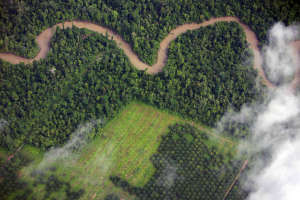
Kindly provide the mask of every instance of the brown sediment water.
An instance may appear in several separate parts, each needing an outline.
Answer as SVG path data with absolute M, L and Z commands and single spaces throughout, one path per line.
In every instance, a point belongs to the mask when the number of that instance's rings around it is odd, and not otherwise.
M 0 53 L 0 58 L 4 60 L 13 64 L 17 64 L 23 62 L 26 64 L 32 63 L 34 60 L 38 60 L 42 59 L 46 57 L 49 51 L 50 47 L 50 41 L 55 32 L 57 26 L 64 28 L 75 26 L 79 28 L 85 28 L 104 35 L 108 35 L 112 40 L 116 41 L 118 47 L 121 48 L 128 57 L 133 66 L 140 70 L 146 70 L 147 68 L 147 73 L 151 74 L 155 74 L 162 71 L 167 59 L 167 53 L 169 44 L 179 36 L 189 30 L 193 30 L 220 22 L 235 22 L 241 25 L 246 35 L 246 39 L 249 44 L 250 49 L 252 49 L 254 56 L 254 62 L 253 66 L 258 72 L 264 83 L 269 87 L 275 87 L 266 77 L 261 65 L 262 61 L 261 55 L 259 51 L 257 38 L 255 34 L 248 26 L 241 22 L 238 18 L 234 17 L 220 17 L 218 18 L 212 18 L 208 20 L 201 23 L 195 23 L 185 24 L 178 26 L 169 33 L 162 41 L 159 48 L 156 63 L 152 66 L 150 66 L 140 60 L 136 54 L 132 50 L 129 44 L 123 40 L 120 36 L 111 30 L 107 28 L 93 23 L 81 21 L 69 21 L 62 23 L 57 24 L 45 30 L 39 35 L 37 36 L 36 41 L 40 49 L 40 50 L 36 57 L 32 59 L 28 59 L 15 55 L 11 53 Z
M 164 38 L 160 44 L 158 52 L 157 59 L 155 64 L 151 66 L 141 61 L 136 54 L 132 50 L 129 44 L 122 39 L 122 37 L 111 30 L 107 28 L 93 23 L 82 21 L 69 21 L 62 23 L 57 24 L 45 30 L 37 36 L 36 41 L 40 49 L 40 50 L 36 57 L 32 59 L 28 59 L 15 55 L 11 53 L 0 53 L 0 58 L 4 60 L 13 64 L 17 64 L 22 62 L 26 64 L 30 64 L 35 60 L 39 60 L 45 58 L 49 52 L 50 46 L 50 41 L 56 30 L 56 27 L 65 28 L 75 26 L 79 28 L 85 28 L 104 35 L 108 35 L 112 40 L 116 41 L 118 47 L 121 48 L 128 57 L 133 66 L 140 70 L 146 70 L 147 68 L 147 73 L 152 74 L 156 74 L 162 71 L 165 64 L 167 60 L 167 54 L 168 48 L 170 43 L 174 40 L 180 35 L 190 30 L 195 30 L 205 26 L 212 25 L 218 22 L 235 22 L 239 24 L 243 29 L 245 33 L 247 42 L 249 43 L 249 48 L 253 51 L 254 59 L 253 66 L 257 71 L 263 82 L 267 87 L 271 88 L 275 87 L 267 78 L 262 67 L 262 59 L 261 54 L 258 47 L 258 40 L 254 32 L 246 25 L 239 20 L 239 18 L 227 16 L 227 17 L 212 18 L 208 20 L 201 23 L 193 23 L 185 24 L 178 26 L 174 29 Z M 299 58 L 300 41 L 293 42 L 293 46 L 296 50 L 295 59 L 298 64 L 299 68 L 300 68 L 299 63 L 300 63 Z M 292 82 L 291 86 L 294 90 L 300 82 L 300 70 L 298 69 Z
M 56 27 L 65 28 L 75 26 L 79 28 L 85 28 L 98 33 L 105 35 L 107 34 L 110 39 L 114 40 L 119 48 L 121 48 L 128 57 L 133 66 L 140 70 L 147 70 L 147 73 L 152 74 L 156 74 L 162 71 L 167 61 L 167 53 L 170 43 L 180 35 L 190 30 L 194 30 L 220 22 L 236 22 L 242 27 L 245 33 L 247 42 L 249 43 L 249 47 L 253 52 L 254 57 L 253 68 L 256 69 L 263 82 L 267 87 L 272 88 L 276 87 L 267 78 L 262 67 L 262 58 L 258 46 L 258 40 L 255 34 L 247 25 L 243 23 L 236 17 L 231 17 L 227 16 L 227 17 L 212 18 L 201 23 L 191 23 L 178 26 L 172 30 L 170 32 L 161 42 L 158 51 L 157 59 L 155 64 L 151 66 L 141 61 L 133 51 L 129 44 L 123 40 L 121 36 L 117 34 L 113 31 L 105 27 L 93 23 L 82 21 L 69 21 L 57 24 L 45 30 L 37 36 L 36 41 L 40 49 L 40 50 L 36 57 L 32 59 L 27 59 L 11 53 L 0 53 L 0 58 L 10 63 L 15 64 L 22 63 L 29 64 L 36 60 L 42 59 L 46 57 L 50 48 L 50 41 L 56 31 Z M 294 90 L 300 83 L 300 40 L 292 43 L 295 51 L 295 61 L 298 67 L 293 80 L 290 87 Z M 241 173 L 247 165 L 248 161 L 246 160 L 231 185 L 225 193 L 224 198 L 225 199 L 238 179 Z M 7 161 L 14 157 L 15 154 L 8 157 Z M 96 197 L 96 194 L 93 194 L 92 199 Z M 19 148 L 16 152 L 20 150 Z
M 298 41 L 294 41 L 292 44 L 293 49 L 294 53 L 294 61 L 297 68 L 296 69 L 296 70 L 293 81 L 292 80 L 291 87 L 293 91 L 295 91 L 299 85 L 300 83 L 300 40 L 296 40 Z

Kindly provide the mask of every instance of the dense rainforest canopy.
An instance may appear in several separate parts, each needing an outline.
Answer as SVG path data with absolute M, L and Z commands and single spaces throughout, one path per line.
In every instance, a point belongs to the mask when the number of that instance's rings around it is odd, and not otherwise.
M 0 117 L 10 123 L 2 130 L 1 145 L 7 148 L 12 149 L 24 143 L 45 148 L 64 143 L 68 137 L 80 123 L 99 118 L 110 120 L 122 106 L 134 99 L 139 99 L 162 108 L 176 112 L 207 125 L 212 125 L 219 120 L 229 105 L 239 110 L 241 105 L 252 100 L 259 93 L 255 88 L 255 72 L 251 66 L 243 61 L 249 53 L 242 29 L 235 23 L 222 23 L 184 34 L 171 44 L 169 52 L 169 58 L 163 73 L 153 76 L 137 70 L 132 66 L 122 51 L 110 40 L 104 36 L 76 28 L 62 30 L 58 29 L 51 43 L 51 52 L 47 58 L 39 61 L 35 61 L 31 67 L 20 64 L 14 66 L 1 61 L 1 80 L 3 80 L 1 90 L 1 110 Z
M 163 72 L 153 76 L 134 68 L 124 53 L 110 38 L 76 27 L 65 29 L 58 28 L 50 44 L 50 51 L 46 58 L 29 65 L 21 64 L 13 65 L 0 60 L 0 146 L 10 153 L 25 144 L 35 146 L 45 150 L 65 143 L 74 130 L 81 124 L 91 120 L 100 119 L 105 122 L 113 118 L 123 106 L 134 100 L 139 100 L 180 115 L 211 127 L 218 121 L 229 108 L 239 110 L 243 104 L 252 102 L 261 95 L 260 89 L 256 87 L 256 71 L 252 68 L 251 55 L 243 30 L 236 22 L 220 23 L 183 34 L 170 44 L 167 62 Z M 69 0 L 65 1 L 53 0 L 10 0 L 0 2 L 0 52 L 10 52 L 30 58 L 34 57 L 39 50 L 35 42 L 36 36 L 43 30 L 55 24 L 69 20 L 78 20 L 89 21 L 112 29 L 128 42 L 141 60 L 151 65 L 155 63 L 160 41 L 177 25 L 194 22 L 202 22 L 213 17 L 228 16 L 236 16 L 256 33 L 261 45 L 266 42 L 267 31 L 275 22 L 280 21 L 289 24 L 300 20 L 300 5 L 295 1 L 271 0 L 202 0 Z M 186 125 L 174 125 L 164 139 L 158 152 L 153 159 L 154 163 L 162 160 L 163 155 L 173 156 L 178 154 L 178 171 L 188 168 L 193 168 L 196 162 L 189 165 L 183 165 L 179 159 L 196 160 L 196 155 L 209 150 L 196 139 L 202 135 L 198 131 Z M 9 162 L 1 161 L 0 181 L 0 188 L 4 188 L 1 198 L 16 189 L 22 187 L 23 183 L 17 182 L 18 170 L 30 160 L 19 154 Z M 143 188 L 136 188 L 117 177 L 112 177 L 113 182 L 133 194 L 143 199 L 172 197 L 173 193 L 160 193 L 155 177 Z M 197 185 L 201 185 L 212 199 L 221 197 L 221 193 L 214 193 L 214 188 L 208 188 L 208 180 L 220 181 L 219 188 L 223 187 L 225 183 L 212 174 L 207 177 L 202 176 L 197 180 L 190 178 L 190 182 L 179 180 L 170 191 L 180 190 L 184 184 L 196 185 L 181 194 L 191 199 L 196 198 Z M 68 189 L 69 195 L 79 198 L 83 191 L 73 191 L 68 184 L 53 177 L 43 183 L 50 185 L 55 182 Z M 245 197 L 246 193 L 239 191 L 238 184 L 229 195 L 229 199 L 237 199 Z M 214 167 L 220 167 L 224 160 L 216 155 L 211 155 Z M 180 135 L 188 131 L 196 140 L 190 144 Z M 247 132 L 230 134 L 230 123 L 227 133 L 234 137 L 244 137 Z M 157 164 L 157 176 L 164 172 L 164 167 Z M 232 175 L 234 169 L 228 169 L 228 177 Z M 199 158 L 198 163 L 202 164 L 207 161 Z M 118 199 L 113 194 L 106 199 Z M 194 151 L 194 157 L 187 157 Z M 174 136 L 178 140 L 174 146 Z M 188 177 L 193 174 L 181 174 Z
M 190 22 L 202 22 L 212 17 L 229 16 L 237 16 L 255 32 L 261 42 L 265 42 L 267 35 L 267 31 L 276 21 L 282 21 L 289 24 L 300 20 L 300 7 L 296 0 L 277 0 L 273 1 L 269 0 L 200 0 L 106 0 L 69 0 L 65 1 L 55 0 L 11 0 L 11 1 L 0 1 L 0 51 L 12 51 L 24 56 L 34 57 L 38 51 L 38 49 L 34 41 L 36 35 L 46 28 L 63 21 L 77 19 L 86 20 L 100 24 L 110 28 L 120 34 L 126 41 L 130 43 L 134 50 L 145 63 L 152 64 L 155 60 L 157 50 L 160 42 L 170 31 L 178 25 Z

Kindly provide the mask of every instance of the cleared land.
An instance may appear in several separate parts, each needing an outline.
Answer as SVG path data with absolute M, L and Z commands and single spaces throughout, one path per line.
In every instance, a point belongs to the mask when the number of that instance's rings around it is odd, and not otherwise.
M 55 172 L 47 169 L 45 173 L 47 177 L 51 174 L 55 175 L 59 179 L 70 183 L 74 190 L 84 189 L 85 191 L 82 199 L 103 199 L 104 196 L 110 193 L 115 193 L 125 199 L 133 199 L 129 195 L 113 185 L 109 180 L 109 176 L 115 175 L 125 179 L 135 186 L 143 186 L 153 174 L 155 170 L 150 160 L 151 155 L 155 153 L 161 141 L 161 136 L 167 133 L 168 126 L 175 123 L 182 123 L 189 122 L 176 115 L 172 114 L 138 102 L 133 102 L 124 108 L 113 120 L 109 121 L 101 132 L 102 134 L 98 136 L 82 150 L 82 153 L 74 160 L 72 155 L 67 161 L 55 163 L 56 168 Z M 33 186 L 32 183 L 37 179 L 30 176 L 30 167 L 35 168 L 38 162 L 35 162 L 32 166 L 24 169 L 21 173 L 24 179 L 31 184 L 35 195 L 39 198 L 43 198 L 45 194 L 45 185 L 42 184 Z M 231 142 L 214 136 L 210 131 L 211 138 L 206 145 L 218 144 L 219 151 L 224 153 L 235 150 L 235 144 Z M 51 197 L 55 197 L 62 200 L 66 195 L 62 187 L 55 192 L 51 193 Z M 23 151 L 27 151 L 34 152 L 39 159 L 40 154 L 36 153 L 32 148 L 25 147 Z

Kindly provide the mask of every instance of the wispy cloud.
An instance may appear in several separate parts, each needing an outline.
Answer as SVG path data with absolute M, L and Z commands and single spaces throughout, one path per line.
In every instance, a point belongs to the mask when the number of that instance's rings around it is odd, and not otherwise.
M 225 115 L 218 125 L 218 129 L 222 131 L 226 123 L 232 121 L 245 124 L 249 129 L 250 133 L 250 137 L 242 141 L 239 146 L 240 152 L 244 153 L 246 152 L 250 155 L 256 155 L 253 160 L 251 168 L 243 181 L 246 188 L 251 191 L 248 200 L 294 200 L 300 198 L 300 96 L 293 91 L 289 85 L 293 77 L 297 67 L 294 61 L 294 55 L 290 43 L 300 35 L 296 26 L 286 27 L 281 23 L 276 23 L 269 32 L 269 44 L 263 48 L 264 66 L 267 75 L 272 81 L 277 83 L 278 87 L 274 89 L 269 89 L 265 91 L 264 98 L 261 102 L 257 102 L 251 105 L 246 105 L 237 113 L 230 112 Z
M 4 127 L 8 125 L 9 124 L 8 121 L 4 120 L 5 119 L 0 119 L 0 131 L 2 131 Z
M 290 45 L 291 42 L 296 39 L 299 35 L 299 30 L 297 26 L 291 26 L 287 27 L 280 23 L 276 23 L 271 29 L 269 33 L 269 44 L 263 48 L 264 63 L 264 67 L 270 80 L 276 83 L 282 84 L 283 83 L 291 80 L 292 79 L 296 69 L 296 63 L 293 57 L 293 50 Z
M 73 153 L 80 150 L 87 144 L 89 137 L 89 135 L 93 128 L 97 125 L 102 123 L 102 120 L 93 120 L 83 125 L 79 125 L 79 126 L 75 132 L 71 135 L 70 139 L 66 144 L 61 147 L 51 149 L 46 153 L 45 154 L 43 159 L 40 163 L 38 168 L 42 168 L 49 165 L 50 164 L 59 160 L 73 160 L 75 159 L 77 154 Z

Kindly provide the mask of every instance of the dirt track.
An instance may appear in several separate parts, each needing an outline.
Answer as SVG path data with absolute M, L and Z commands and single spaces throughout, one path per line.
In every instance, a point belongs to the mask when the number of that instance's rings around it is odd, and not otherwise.
M 245 160 L 238 173 L 234 179 L 232 183 L 226 191 L 224 196 L 223 199 L 224 200 L 225 200 L 235 184 L 239 178 L 244 169 L 246 168 L 248 164 L 248 160 Z
M 32 59 L 28 59 L 17 56 L 11 53 L 0 53 L 0 58 L 13 64 L 17 64 L 23 62 L 27 64 L 31 63 L 35 60 L 39 60 L 46 57 L 50 48 L 50 41 L 55 32 L 57 26 L 65 28 L 75 26 L 79 28 L 85 28 L 104 35 L 106 34 L 114 40 L 115 40 L 119 48 L 121 48 L 128 57 L 130 61 L 137 69 L 142 70 L 147 69 L 148 74 L 154 74 L 161 72 L 167 60 L 167 53 L 169 44 L 179 36 L 189 30 L 193 30 L 220 22 L 236 22 L 240 24 L 244 31 L 246 36 L 246 39 L 249 44 L 250 49 L 252 49 L 254 56 L 254 63 L 253 67 L 258 71 L 259 75 L 266 86 L 273 88 L 274 86 L 266 77 L 262 67 L 262 59 L 258 47 L 258 41 L 256 35 L 250 28 L 235 17 L 221 17 L 217 18 L 214 18 L 198 24 L 194 23 L 181 25 L 172 30 L 163 40 L 160 44 L 158 52 L 157 61 L 152 67 L 142 62 L 132 50 L 129 44 L 124 41 L 120 36 L 109 29 L 89 22 L 77 21 L 70 21 L 58 24 L 43 31 L 36 39 L 36 41 L 40 49 L 38 55 Z M 233 182 L 224 195 L 224 199 L 226 198 L 235 183 L 246 166 L 248 161 L 246 160 L 240 170 Z M 300 66 L 299 51 L 300 47 L 300 41 L 298 41 L 293 43 L 297 65 Z M 300 67 L 299 68 L 292 83 L 292 88 L 296 88 L 300 81 Z M 13 154 L 8 159 L 8 161 L 15 155 Z
M 38 60 L 46 57 L 50 47 L 49 43 L 50 43 L 51 38 L 55 32 L 57 26 L 62 27 L 71 27 L 73 25 L 79 28 L 85 28 L 96 32 L 105 35 L 106 33 L 115 40 L 119 48 L 123 49 L 123 50 L 128 57 L 131 63 L 138 69 L 142 70 L 149 69 L 146 71 L 150 74 L 155 74 L 162 71 L 167 59 L 167 52 L 169 44 L 180 35 L 185 32 L 189 30 L 193 30 L 213 24 L 217 22 L 235 22 L 239 23 L 245 32 L 247 41 L 250 45 L 250 47 L 253 51 L 254 55 L 254 68 L 258 70 L 259 75 L 261 76 L 264 83 L 269 87 L 274 87 L 274 85 L 267 79 L 261 66 L 261 56 L 258 47 L 258 41 L 254 32 L 250 30 L 248 26 L 242 23 L 238 18 L 234 17 L 221 17 L 217 18 L 212 18 L 206 21 L 199 24 L 194 23 L 181 25 L 172 30 L 167 36 L 161 43 L 158 52 L 157 61 L 152 67 L 142 62 L 138 57 L 132 50 L 129 44 L 124 41 L 120 36 L 109 29 L 89 22 L 77 21 L 70 21 L 62 23 L 57 24 L 52 27 L 45 30 L 36 38 L 40 51 L 37 56 L 33 59 L 28 59 L 21 57 L 15 55 L 11 53 L 0 53 L 0 58 L 13 64 L 16 64 L 22 62 L 26 64 L 30 63 L 34 60 Z

